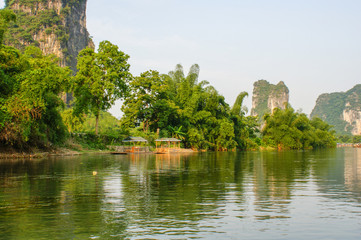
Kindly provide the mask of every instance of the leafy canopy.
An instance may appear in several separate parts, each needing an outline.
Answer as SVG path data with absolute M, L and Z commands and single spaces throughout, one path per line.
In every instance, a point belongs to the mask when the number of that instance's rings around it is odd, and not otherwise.
M 89 111 L 94 114 L 97 120 L 96 127 L 96 135 L 98 132 L 98 120 L 100 112 L 108 110 L 113 105 L 116 100 L 124 97 L 128 89 L 127 84 L 131 78 L 129 71 L 130 66 L 127 61 L 129 56 L 120 51 L 116 45 L 114 45 L 108 41 L 104 41 L 99 44 L 98 52 L 96 52 L 90 48 L 86 48 L 79 53 L 77 66 L 78 72 L 75 77 L 72 86 L 75 99 L 75 105 L 74 109 L 76 114 L 86 113 Z
M 135 77 L 130 83 L 130 93 L 125 99 L 122 109 L 124 113 L 121 121 L 124 127 L 132 128 L 141 126 L 144 132 L 159 132 L 159 137 L 176 137 L 182 140 L 184 146 L 199 149 L 203 149 L 224 150 L 233 149 L 238 145 L 246 148 L 247 144 L 240 144 L 247 137 L 251 136 L 247 130 L 243 130 L 242 137 L 237 134 L 243 129 L 247 128 L 248 124 L 246 121 L 254 121 L 244 117 L 244 112 L 242 108 L 242 101 L 246 94 L 238 101 L 238 105 L 231 110 L 224 98 L 206 81 L 199 81 L 199 66 L 196 64 L 191 67 L 187 75 L 184 74 L 182 65 L 178 64 L 175 69 L 167 74 L 160 74 L 156 71 L 151 70 L 143 73 L 138 77 Z M 236 114 L 239 118 L 235 117 Z
M 41 145 L 45 144 L 49 141 L 53 143 L 59 143 L 65 140 L 66 134 L 66 130 L 63 124 L 58 110 L 63 104 L 59 96 L 60 92 L 64 91 L 68 85 L 70 77 L 70 69 L 59 67 L 59 59 L 52 55 L 44 56 L 39 48 L 32 47 L 28 47 L 23 54 L 11 47 L 4 46 L 0 48 L 0 63 L 1 67 L 0 74 L 3 80 L 0 84 L 0 102 L 2 103 L 0 109 L 0 141 L 20 147 L 29 143 Z
M 285 110 L 277 109 L 274 110 L 273 114 L 266 114 L 264 117 L 265 125 L 262 131 L 263 136 L 263 140 L 267 145 L 275 147 L 279 149 L 296 149 L 311 148 L 332 147 L 336 146 L 334 133 L 331 129 L 332 127 L 325 122 L 318 118 L 314 118 L 310 121 L 305 114 L 296 112 L 289 105 Z

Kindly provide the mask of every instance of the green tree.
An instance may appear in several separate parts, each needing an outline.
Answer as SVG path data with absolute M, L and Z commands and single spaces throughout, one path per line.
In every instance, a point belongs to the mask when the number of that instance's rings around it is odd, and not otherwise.
M 59 111 L 63 104 L 62 100 L 60 98 L 60 93 L 64 91 L 69 87 L 70 75 L 71 71 L 67 68 L 59 67 L 59 59 L 53 55 L 44 56 L 41 50 L 35 47 L 27 47 L 24 55 L 29 63 L 29 68 L 20 75 L 18 76 L 21 83 L 19 90 L 19 96 L 28 106 L 37 111 L 39 120 L 36 123 L 35 127 L 39 129 L 38 132 L 45 134 L 45 139 L 53 143 L 59 143 L 64 141 L 66 136 L 66 129 L 62 121 Z
M 7 142 L 10 142 L 11 140 L 16 138 L 14 132 L 10 130 L 10 125 L 15 123 L 13 118 L 14 112 L 10 109 L 9 103 L 13 97 L 14 93 L 16 93 L 17 85 L 17 75 L 23 71 L 28 67 L 28 62 L 24 61 L 22 56 L 20 52 L 12 47 L 4 46 L 0 46 L 0 105 L 0 140 Z M 19 108 L 19 113 L 21 112 Z
M 313 117 L 310 122 L 312 129 L 310 129 L 310 134 L 313 138 L 313 142 L 312 140 L 311 145 L 313 148 L 322 148 L 329 147 L 327 148 L 335 147 L 336 143 L 335 130 L 334 130 L 332 125 L 330 125 L 325 121 L 317 117 Z
M 268 145 L 282 149 L 294 149 L 311 148 L 332 147 L 336 146 L 334 133 L 331 129 L 332 127 L 325 122 L 318 118 L 314 118 L 310 121 L 305 114 L 296 112 L 288 105 L 285 110 L 275 109 L 272 114 L 266 114 L 264 117 L 265 125 L 262 131 L 263 137 L 263 141 Z
M 125 99 L 122 109 L 124 116 L 122 119 L 123 124 L 129 127 L 134 127 L 142 123 L 143 131 L 146 132 L 150 129 L 151 131 L 155 131 L 159 128 L 166 128 L 171 120 L 176 114 L 177 109 L 176 106 L 169 96 L 169 86 L 167 83 L 165 76 L 160 75 L 159 72 L 150 70 L 141 74 L 139 77 L 135 77 L 130 83 L 130 94 Z
M 264 139 L 267 144 L 276 146 L 279 149 L 289 148 L 294 149 L 298 149 L 302 148 L 301 138 L 302 132 L 296 128 L 294 124 L 297 118 L 297 115 L 289 105 L 285 110 L 279 109 L 278 108 L 274 109 L 273 113 L 271 114 L 268 113 L 264 115 L 265 125 L 263 129 L 263 133 Z
M 99 134 L 106 135 L 111 136 L 109 135 L 115 136 L 119 136 L 120 132 L 121 132 L 120 121 L 110 113 L 108 112 L 102 111 L 100 112 L 99 125 Z M 96 117 L 92 114 L 88 114 L 83 120 L 84 122 L 82 126 L 79 130 L 81 132 L 90 133 L 94 133 L 95 126 L 96 122 Z
M 28 47 L 23 55 L 13 47 L 3 46 L 0 50 L 0 55 L 1 73 L 6 81 L 6 84 L 0 84 L 0 101 L 3 103 L 0 110 L 0 139 L 7 143 L 11 143 L 20 147 L 25 143 L 38 144 L 40 145 L 47 142 L 60 143 L 65 139 L 66 131 L 59 113 L 59 108 L 63 104 L 58 95 L 65 89 L 70 77 L 70 69 L 59 67 L 59 59 L 52 55 L 44 56 L 39 48 L 32 47 Z
M 225 151 L 223 150 L 233 149 L 237 146 L 237 142 L 234 140 L 235 136 L 234 131 L 233 122 L 231 122 L 225 119 L 221 119 L 223 120 L 219 120 L 219 125 L 218 136 L 216 139 L 216 146 L 217 146 L 216 150 L 220 150 Z
M 75 77 L 73 83 L 73 88 L 75 100 L 75 104 L 74 108 L 76 114 L 91 112 L 95 115 L 96 119 L 95 131 L 98 135 L 99 112 L 108 110 L 116 100 L 124 97 L 128 89 L 127 85 L 131 77 L 129 70 L 130 65 L 128 63 L 129 56 L 120 51 L 116 45 L 114 45 L 108 41 L 104 41 L 99 44 L 98 52 L 96 52 L 90 48 L 86 48 L 79 53 L 77 66 L 78 72 Z
M 230 112 L 229 106 L 225 101 L 224 97 L 219 94 L 214 87 L 210 86 L 207 81 L 198 81 L 199 77 L 199 66 L 196 64 L 191 67 L 187 76 L 183 73 L 183 69 L 181 65 L 177 65 L 174 71 L 169 73 L 170 96 L 179 108 L 177 121 L 169 122 L 170 126 L 174 128 L 182 126 L 185 133 L 184 140 L 185 146 L 195 148 L 212 149 L 216 150 L 223 149 L 231 149 L 234 145 L 234 139 L 233 123 L 229 120 Z
M 244 99 L 244 98 L 248 96 L 248 93 L 246 92 L 241 92 L 237 97 L 237 98 L 232 108 L 231 113 L 236 116 L 244 116 L 245 114 L 246 113 L 242 110 L 242 106 Z
M 361 143 L 361 135 L 356 135 L 352 137 L 352 143 Z
M 217 90 L 206 81 L 199 81 L 199 66 L 196 64 L 192 65 L 187 75 L 183 73 L 183 68 L 179 63 L 175 69 L 166 75 L 162 75 L 155 71 L 148 71 L 133 79 L 130 83 L 130 94 L 126 98 L 121 110 L 125 113 L 122 118 L 122 125 L 131 128 L 142 126 L 144 132 L 155 132 L 159 128 L 160 136 L 171 136 L 176 137 L 182 140 L 184 146 L 196 149 L 228 150 L 233 149 L 238 145 L 243 149 L 256 145 L 249 137 L 256 138 L 255 133 L 257 127 L 257 123 L 254 117 L 245 117 L 245 111 L 242 107 L 242 102 L 247 93 L 242 93 L 236 103 L 232 110 L 226 102 L 224 97 L 217 92 Z
M 70 133 L 79 132 L 83 129 L 83 124 L 85 120 L 85 119 L 84 115 L 75 115 L 73 110 L 72 108 L 68 108 L 61 112 L 61 116 L 65 125 Z
M 182 131 L 182 126 L 178 127 L 174 127 L 170 126 L 168 128 L 170 133 L 173 138 L 176 138 L 182 140 L 184 139 L 185 132 Z
M 338 135 L 337 137 L 337 141 L 341 143 L 351 143 L 352 141 L 352 135 Z
M 8 24 L 13 21 L 13 22 L 16 21 L 16 16 L 11 10 L 7 9 L 1 9 L 0 12 L 0 48 L 1 46 L 2 45 L 5 33 L 8 29 Z
M 257 147 L 256 138 L 257 140 L 256 134 L 259 132 L 258 128 L 259 126 L 257 117 L 251 116 L 245 116 L 247 110 L 242 106 L 243 104 L 244 98 L 248 96 L 248 92 L 241 92 L 238 96 L 231 110 L 231 118 L 234 124 L 235 140 L 238 144 L 238 148 L 243 150 L 248 149 L 255 148 Z

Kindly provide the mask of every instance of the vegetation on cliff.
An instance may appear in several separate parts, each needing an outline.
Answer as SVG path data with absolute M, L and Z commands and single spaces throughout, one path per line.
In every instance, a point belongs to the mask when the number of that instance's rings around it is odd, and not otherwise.
M 12 46 L 22 51 L 28 46 L 34 46 L 39 47 L 47 54 L 54 54 L 61 59 L 61 65 L 70 67 L 74 72 L 76 69 L 76 57 L 80 50 L 88 46 L 94 46 L 84 25 L 85 11 L 86 0 L 43 0 L 39 1 L 29 0 L 13 0 L 11 1 L 6 1 L 6 9 L 12 10 L 17 16 L 17 22 L 12 22 L 9 26 L 9 30 L 6 35 L 4 41 L 6 45 Z M 74 33 L 72 29 L 81 29 L 81 31 Z
M 317 116 L 333 126 L 337 133 L 341 135 L 350 135 L 354 131 L 356 127 L 355 123 L 360 118 L 353 118 L 352 115 L 349 119 L 345 119 L 344 111 L 350 111 L 361 112 L 361 84 L 355 86 L 351 89 L 346 92 L 326 93 L 319 96 L 317 100 L 314 108 L 311 113 L 311 117 Z
M 40 43 L 34 39 L 34 35 L 40 31 L 44 31 L 48 35 L 54 33 L 58 37 L 61 42 L 65 43 L 68 37 L 66 30 L 62 25 L 62 21 L 65 16 L 64 12 L 59 14 L 53 9 L 45 9 L 41 11 L 36 11 L 26 12 L 19 9 L 14 10 L 17 16 L 17 21 L 11 24 L 7 36 L 6 34 L 5 44 L 10 45 L 22 50 L 27 46 L 31 45 L 39 47 Z M 39 1 L 24 0 L 20 1 L 11 1 L 5 6 L 10 7 L 17 3 L 30 9 L 34 9 L 35 5 L 39 4 Z M 48 1 L 42 1 L 43 4 Z
M 277 85 L 271 84 L 265 80 L 259 80 L 254 83 L 253 95 L 252 100 L 252 106 L 251 115 L 258 116 L 261 121 L 263 120 L 263 116 L 267 113 L 270 113 L 274 110 L 270 108 L 284 108 L 288 103 L 288 95 L 289 91 L 286 85 L 281 80 Z
M 30 142 L 39 145 L 47 145 L 64 141 L 66 134 L 66 129 L 58 110 L 63 104 L 59 96 L 60 92 L 64 91 L 69 86 L 70 76 L 70 70 L 59 66 L 59 60 L 52 55 L 44 56 L 40 49 L 33 47 L 28 47 L 23 54 L 18 50 L 12 47 L 6 46 L 0 42 L 0 74 L 1 78 L 0 89 L 0 141 L 3 143 L 16 145 L 21 147 Z
M 8 25 L 15 21 L 16 21 L 16 16 L 12 11 L 8 10 L 1 10 L 0 13 L 0 44 L 3 42 L 5 35 L 9 27 Z

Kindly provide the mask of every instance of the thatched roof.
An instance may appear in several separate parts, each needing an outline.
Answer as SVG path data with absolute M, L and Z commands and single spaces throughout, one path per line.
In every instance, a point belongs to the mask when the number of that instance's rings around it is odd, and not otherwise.
M 134 137 L 130 136 L 122 140 L 122 142 L 148 142 L 147 140 L 141 137 Z
M 159 142 L 181 142 L 181 140 L 174 138 L 159 138 L 161 139 L 157 139 L 154 141 Z

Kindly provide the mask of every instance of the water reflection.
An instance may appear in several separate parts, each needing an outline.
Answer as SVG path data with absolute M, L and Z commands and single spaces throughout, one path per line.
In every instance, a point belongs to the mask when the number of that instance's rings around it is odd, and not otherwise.
M 0 165 L 0 239 L 136 239 L 233 238 L 304 239 L 303 233 L 307 230 L 336 240 L 338 235 L 347 240 L 359 235 L 360 218 L 361 162 L 361 149 L 339 149 L 319 151 L 209 153 L 164 155 L 88 156 L 34 160 L 1 161 Z
M 345 155 L 345 173 L 344 171 L 345 179 L 345 184 L 347 189 L 353 192 L 361 194 L 361 149 L 359 148 L 358 148 L 353 151 L 346 152 Z M 361 195 L 358 196 L 361 197 Z

